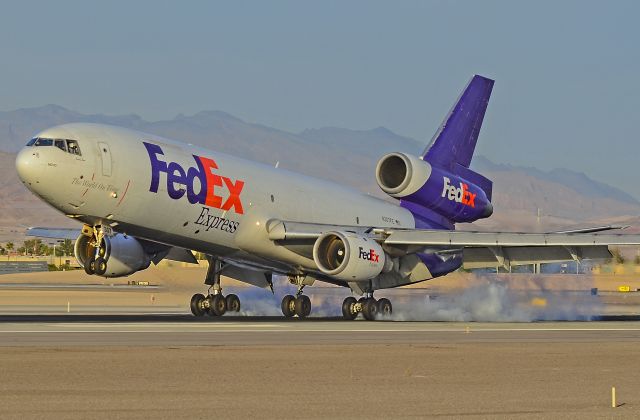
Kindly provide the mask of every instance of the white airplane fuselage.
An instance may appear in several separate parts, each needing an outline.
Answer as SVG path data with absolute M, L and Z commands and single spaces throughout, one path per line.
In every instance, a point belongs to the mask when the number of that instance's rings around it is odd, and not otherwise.
M 315 269 L 312 260 L 273 246 L 267 235 L 266 223 L 274 219 L 309 223 L 363 227 L 415 228 L 415 219 L 408 210 L 341 185 L 190 145 L 127 129 L 97 124 L 79 123 L 54 127 L 37 134 L 37 138 L 77 140 L 81 155 L 66 152 L 56 147 L 26 147 L 18 153 L 16 164 L 20 177 L 28 188 L 58 210 L 89 225 L 108 224 L 117 232 L 153 241 L 287 272 L 296 266 Z

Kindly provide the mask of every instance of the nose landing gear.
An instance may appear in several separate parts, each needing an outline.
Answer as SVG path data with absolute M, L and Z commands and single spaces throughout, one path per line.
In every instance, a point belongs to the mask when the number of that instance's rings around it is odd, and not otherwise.
M 95 274 L 101 276 L 105 274 L 107 270 L 107 264 L 110 254 L 111 247 L 109 237 L 111 233 L 110 227 L 106 226 L 96 226 L 91 229 L 91 238 L 88 249 L 90 255 L 88 255 L 84 262 L 84 269 L 87 274 L 91 275 Z M 85 225 L 88 230 L 90 228 Z

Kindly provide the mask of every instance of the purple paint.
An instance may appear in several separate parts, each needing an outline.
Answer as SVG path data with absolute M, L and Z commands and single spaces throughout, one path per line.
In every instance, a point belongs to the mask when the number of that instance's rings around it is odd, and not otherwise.
M 494 83 L 491 79 L 476 75 L 471 80 L 454 106 L 443 122 L 423 154 L 424 160 L 446 169 L 453 170 L 453 165 L 457 164 L 468 168 L 472 159 L 478 136 L 483 120 Z
M 431 228 L 454 229 L 453 223 L 470 222 L 492 215 L 493 207 L 491 203 L 492 189 L 492 181 L 469 169 L 480 130 L 494 83 L 491 79 L 476 75 L 471 80 L 441 125 L 436 134 L 421 157 L 432 166 L 431 175 L 425 184 L 413 194 L 402 198 L 401 205 L 413 212 L 417 228 Z
M 492 215 L 493 208 L 484 191 L 476 185 L 449 172 L 433 167 L 431 175 L 425 184 L 416 192 L 408 196 L 403 197 L 403 201 L 411 202 L 432 210 L 453 223 L 470 222 Z
M 456 270 L 462 266 L 463 258 L 462 250 L 459 252 L 453 253 L 449 253 L 441 255 L 434 253 L 418 253 L 417 255 L 426 266 L 434 278 L 445 275 Z

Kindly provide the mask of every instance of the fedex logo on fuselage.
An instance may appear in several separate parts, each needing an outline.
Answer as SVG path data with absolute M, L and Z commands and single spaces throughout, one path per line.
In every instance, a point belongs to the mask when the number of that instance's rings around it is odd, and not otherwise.
M 231 209 L 238 214 L 243 214 L 243 208 L 240 196 L 245 183 L 241 180 L 233 180 L 217 173 L 218 165 L 213 159 L 192 155 L 196 166 L 185 169 L 179 164 L 175 162 L 165 162 L 158 157 L 164 155 L 162 148 L 157 145 L 143 142 L 148 153 L 151 165 L 151 180 L 149 191 L 157 194 L 160 181 L 160 173 L 166 174 L 166 183 L 168 195 L 173 199 L 180 199 L 186 194 L 188 201 L 192 204 L 202 204 L 209 207 L 218 208 L 226 211 Z
M 477 194 L 471 193 L 468 189 L 468 185 L 464 183 L 460 182 L 460 188 L 450 184 L 451 180 L 447 177 L 443 177 L 443 188 L 441 196 L 444 198 L 446 197 L 448 200 L 457 202 L 462 204 L 468 206 L 475 208 L 475 198 Z
M 379 262 L 379 257 L 380 255 L 376 253 L 373 249 L 367 250 L 361 247 L 359 247 L 359 258 L 365 260 L 377 263 Z

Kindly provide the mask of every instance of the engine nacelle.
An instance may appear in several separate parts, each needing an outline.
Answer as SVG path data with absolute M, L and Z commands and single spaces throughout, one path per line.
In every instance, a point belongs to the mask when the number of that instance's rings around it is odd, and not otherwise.
M 151 262 L 151 256 L 144 249 L 140 242 L 132 237 L 121 234 L 117 234 L 111 237 L 104 237 L 106 251 L 105 255 L 107 259 L 107 269 L 103 276 L 106 277 L 120 277 L 127 276 L 141 270 L 148 268 Z M 81 234 L 75 242 L 74 251 L 77 260 L 83 267 L 87 258 L 94 254 L 95 249 L 91 243 L 93 238 Z
M 491 192 L 491 182 L 480 175 L 466 168 L 460 168 L 465 177 L 450 172 L 434 166 L 420 158 L 402 153 L 392 153 L 382 157 L 379 161 L 376 168 L 376 179 L 378 184 L 383 191 L 392 197 L 408 201 L 430 209 L 454 222 L 469 222 L 488 217 L 493 213 L 493 207 L 484 189 L 464 177 L 471 178 Z
M 315 242 L 313 252 L 314 261 L 320 270 L 325 274 L 334 278 L 347 281 L 360 281 L 374 278 L 384 271 L 390 271 L 392 264 L 391 260 L 386 256 L 380 244 L 375 241 L 351 232 L 336 232 L 324 232 Z

